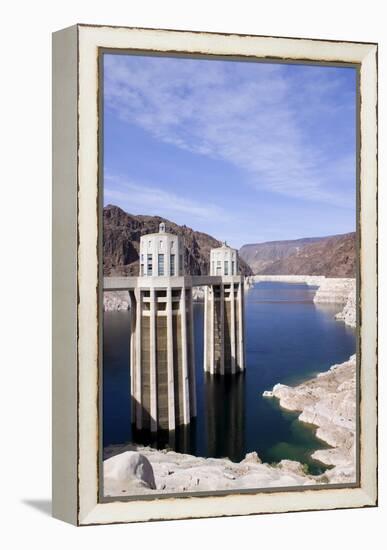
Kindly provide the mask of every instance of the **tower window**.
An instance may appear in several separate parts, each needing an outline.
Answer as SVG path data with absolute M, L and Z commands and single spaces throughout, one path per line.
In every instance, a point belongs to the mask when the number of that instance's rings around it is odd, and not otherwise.
M 219 259 L 217 262 L 216 275 L 219 276 L 221 275 L 221 262 Z
M 170 256 L 170 276 L 175 276 L 175 256 L 176 255 L 172 254 Z
M 229 273 L 228 272 L 228 266 L 229 262 L 227 261 L 225 261 L 224 264 L 224 274 L 226 277 Z
M 183 256 L 184 255 L 180 254 L 179 261 L 179 274 L 182 275 L 183 271 Z
M 159 254 L 158 257 L 158 275 L 160 276 L 164 276 L 164 254 Z
M 148 254 L 147 257 L 147 275 L 151 276 L 152 274 L 152 254 Z
M 232 261 L 232 273 L 230 274 L 235 275 L 235 261 Z
M 140 270 L 140 276 L 144 276 L 144 265 L 145 264 L 141 263 Z

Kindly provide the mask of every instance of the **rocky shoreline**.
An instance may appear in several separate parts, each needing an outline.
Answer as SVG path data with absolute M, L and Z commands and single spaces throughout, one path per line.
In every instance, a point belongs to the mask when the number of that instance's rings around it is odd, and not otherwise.
M 104 460 L 104 496 L 125 496 L 125 494 L 147 494 L 249 489 L 254 488 L 285 487 L 308 485 L 315 485 L 326 481 L 324 476 L 310 476 L 305 473 L 303 465 L 298 462 L 284 459 L 275 466 L 263 464 L 255 452 L 247 454 L 244 460 L 238 463 L 233 462 L 227 458 L 205 458 L 176 452 L 168 450 L 157 450 L 150 447 L 144 447 L 133 445 L 106 448 L 105 453 L 113 456 Z
M 264 396 L 277 398 L 282 408 L 292 411 L 300 411 L 299 421 L 317 426 L 316 437 L 329 444 L 332 448 L 315 451 L 311 456 L 315 459 L 328 466 L 335 466 L 324 473 L 329 483 L 345 483 L 354 482 L 356 477 L 355 466 L 356 398 L 356 356 L 352 355 L 348 361 L 331 367 L 328 371 L 319 374 L 314 378 L 295 387 L 291 387 L 281 384 L 275 385 L 271 391 L 264 392 Z
M 354 284 L 348 295 L 346 303 L 343 310 L 341 312 L 337 313 L 335 317 L 337 320 L 341 320 L 354 329 L 356 326 L 356 288 Z
M 288 460 L 281 460 L 276 466 L 263 463 L 255 452 L 247 454 L 244 460 L 236 464 L 227 458 L 206 458 L 131 444 L 124 446 L 111 446 L 105 449 L 104 472 L 104 496 L 122 496 L 126 494 L 144 494 L 270 488 L 325 484 L 351 483 L 356 481 L 355 457 L 356 402 L 355 355 L 349 361 L 332 367 L 326 372 L 294 388 L 278 384 L 269 392 L 265 392 L 265 396 L 278 398 L 281 406 L 287 410 L 302 411 L 298 420 L 317 426 L 316 436 L 329 444 L 332 448 L 316 450 L 311 457 L 332 468 L 317 476 L 309 475 L 304 465 L 299 462 Z
M 131 494 L 146 494 L 268 488 L 323 484 L 352 483 L 356 480 L 355 442 L 356 437 L 356 356 L 352 355 L 348 361 L 331 367 L 328 371 L 319 374 L 314 378 L 294 387 L 278 384 L 270 391 L 263 392 L 265 397 L 278 399 L 281 406 L 286 409 L 300 412 L 299 420 L 317 427 L 316 436 L 330 445 L 329 449 L 316 450 L 311 457 L 330 467 L 320 476 L 309 475 L 301 463 L 284 459 L 276 465 L 263 464 L 256 453 L 250 453 L 238 464 L 226 458 L 205 458 L 130 444 L 125 446 L 112 446 L 105 449 L 104 472 L 104 496 L 123 496 Z M 328 282 L 316 301 L 328 302 L 328 287 L 334 288 L 330 302 L 345 304 L 343 310 L 335 317 L 351 326 L 356 324 L 355 287 L 353 278 L 340 285 Z
M 129 292 L 125 291 L 105 291 L 103 297 L 104 301 L 103 302 L 103 307 L 104 311 L 112 311 L 129 310 L 130 306 Z
M 356 287 L 355 279 L 351 278 L 340 278 L 336 279 L 328 278 L 324 278 L 318 288 L 314 297 L 314 303 L 335 303 L 345 305 L 350 294 L 355 291 L 355 285 Z

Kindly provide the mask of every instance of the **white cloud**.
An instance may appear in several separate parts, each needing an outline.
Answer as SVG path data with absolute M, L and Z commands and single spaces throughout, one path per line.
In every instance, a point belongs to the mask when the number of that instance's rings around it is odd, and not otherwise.
M 217 206 L 183 198 L 179 195 L 166 191 L 162 188 L 132 181 L 124 177 L 109 175 L 105 175 L 105 181 L 109 185 L 105 185 L 104 194 L 105 203 L 115 202 L 119 204 L 128 212 L 135 214 L 140 214 L 157 215 L 178 220 L 180 215 L 184 218 L 188 213 L 193 218 L 206 220 L 210 218 L 215 219 L 221 217 L 225 220 L 225 214 L 222 209 Z
M 316 80 L 306 72 L 304 86 L 299 85 L 300 93 L 294 95 L 294 82 L 286 77 L 281 65 L 257 64 L 254 72 L 251 64 L 231 63 L 226 64 L 205 61 L 158 58 L 143 58 L 135 56 L 107 56 L 105 63 L 105 98 L 108 107 L 116 111 L 121 118 L 144 129 L 160 140 L 191 152 L 231 163 L 246 173 L 246 180 L 254 187 L 293 197 L 335 204 L 345 207 L 353 205 L 346 190 L 331 184 L 332 168 L 326 170 L 332 160 L 322 143 L 310 142 L 301 122 L 320 106 L 324 107 L 320 113 L 334 112 L 341 107 L 334 101 L 324 102 L 325 95 L 334 95 L 339 85 L 336 79 L 320 72 Z M 299 114 L 300 102 L 309 102 L 303 114 Z M 350 169 L 340 175 L 350 180 L 353 175 Z M 338 166 L 348 166 L 348 162 L 337 159 Z

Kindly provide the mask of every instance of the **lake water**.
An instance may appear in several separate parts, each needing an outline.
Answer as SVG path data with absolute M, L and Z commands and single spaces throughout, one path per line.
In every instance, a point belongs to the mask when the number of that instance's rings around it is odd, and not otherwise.
M 256 451 L 264 462 L 277 462 L 283 459 L 293 459 L 308 465 L 309 471 L 316 474 L 324 471 L 325 467 L 310 458 L 312 451 L 328 447 L 315 437 L 315 429 L 297 420 L 298 413 L 289 413 L 279 408 L 277 400 L 262 397 L 263 390 L 270 390 L 277 382 L 295 385 L 329 368 L 333 364 L 343 362 L 356 350 L 355 330 L 334 319 L 334 315 L 342 308 L 332 305 L 313 304 L 315 289 L 302 284 L 291 284 L 272 282 L 261 282 L 252 287 L 246 295 L 245 311 L 246 333 L 246 372 L 234 377 L 212 377 L 203 373 L 203 304 L 197 302 L 194 307 L 197 395 L 197 417 L 188 430 L 180 430 L 174 442 L 176 450 L 207 457 L 228 457 L 238 462 L 249 452 Z M 104 313 L 103 376 L 103 445 L 122 444 L 131 442 L 129 344 L 130 314 L 126 311 Z M 158 442 L 161 448 L 166 442 Z

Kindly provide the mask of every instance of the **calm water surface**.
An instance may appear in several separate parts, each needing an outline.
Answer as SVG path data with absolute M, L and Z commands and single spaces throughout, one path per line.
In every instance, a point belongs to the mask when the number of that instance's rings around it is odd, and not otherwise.
M 282 459 L 298 460 L 307 465 L 312 473 L 320 473 L 326 468 L 310 458 L 312 451 L 328 447 L 316 438 L 314 428 L 297 421 L 298 414 L 283 411 L 275 400 L 261 397 L 263 392 L 279 382 L 294 385 L 346 359 L 355 352 L 355 331 L 333 317 L 342 308 L 331 305 L 318 305 L 313 303 L 314 289 L 305 285 L 268 282 L 260 282 L 249 290 L 246 296 L 246 347 L 247 365 L 245 373 L 234 377 L 210 377 L 203 372 L 203 304 L 198 303 L 194 306 L 198 416 L 189 429 L 180 431 L 174 442 L 167 443 L 178 450 L 201 456 L 222 457 L 227 456 L 236 461 L 242 460 L 247 452 L 256 451 L 264 462 L 276 462 Z M 103 386 L 103 446 L 131 442 L 129 344 L 130 314 L 126 311 L 104 313 Z M 167 442 L 158 442 L 160 448 Z

